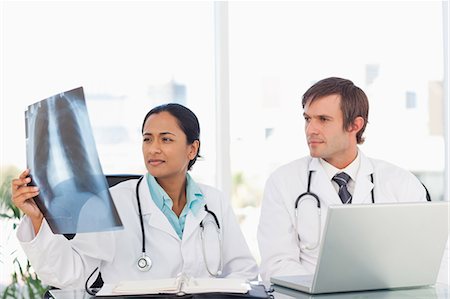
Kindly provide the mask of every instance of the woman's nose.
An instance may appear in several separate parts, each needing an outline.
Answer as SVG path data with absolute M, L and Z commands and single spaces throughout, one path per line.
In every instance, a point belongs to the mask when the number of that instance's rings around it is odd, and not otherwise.
M 149 149 L 151 153 L 160 153 L 161 151 L 160 145 L 159 142 L 155 141 L 156 142 L 152 142 L 149 146 Z

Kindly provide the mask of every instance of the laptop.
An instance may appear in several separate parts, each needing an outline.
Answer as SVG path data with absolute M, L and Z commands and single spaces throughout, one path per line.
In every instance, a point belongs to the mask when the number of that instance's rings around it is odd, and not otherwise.
M 312 294 L 416 287 L 432 285 L 436 282 L 449 233 L 449 202 L 417 202 L 415 203 L 391 203 L 368 205 L 357 204 L 329 206 L 319 253 L 315 274 L 311 275 L 278 276 L 270 277 L 275 289 L 277 285 Z

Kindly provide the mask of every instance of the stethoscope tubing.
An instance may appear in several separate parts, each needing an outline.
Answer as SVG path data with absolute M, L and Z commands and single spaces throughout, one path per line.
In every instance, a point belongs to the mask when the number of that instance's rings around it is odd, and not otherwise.
M 221 230 L 220 223 L 216 215 L 213 211 L 209 210 L 205 203 L 204 208 L 207 213 L 213 217 L 216 226 L 216 230 L 218 235 L 219 247 L 219 263 L 218 270 L 215 272 L 211 271 L 208 265 L 206 257 L 206 253 L 204 231 L 204 225 L 202 220 L 199 225 L 201 229 L 201 237 L 202 241 L 203 257 L 206 269 L 211 276 L 217 277 L 222 274 L 223 264 L 223 247 L 221 235 Z M 144 271 L 148 271 L 151 267 L 152 263 L 150 259 L 146 254 L 145 243 L 145 232 L 142 212 L 139 193 L 139 187 L 144 177 L 145 176 L 141 176 L 138 180 L 135 191 L 139 215 L 141 229 L 142 241 L 142 256 L 138 260 L 138 266 L 139 270 Z M 144 266 L 139 265 L 142 261 L 146 265 Z
M 207 206 L 205 204 L 205 210 L 211 215 L 212 215 L 215 221 L 216 225 L 216 229 L 218 238 L 219 246 L 219 262 L 218 269 L 215 273 L 209 268 L 206 256 L 206 252 L 207 252 L 205 245 L 204 228 L 203 222 L 199 222 L 202 229 L 201 232 L 203 258 L 205 265 L 207 271 L 211 276 L 216 277 L 220 276 L 222 274 L 223 264 L 223 250 L 222 239 L 220 230 L 220 226 L 217 218 L 214 212 L 208 210 Z
M 308 180 L 307 185 L 307 191 L 299 195 L 296 200 L 294 205 L 295 213 L 295 227 L 297 234 L 299 247 L 303 250 L 305 249 L 312 250 L 318 247 L 320 243 L 321 233 L 321 205 L 319 196 L 313 192 L 310 191 L 311 179 L 313 170 L 309 170 Z M 318 210 L 318 240 L 314 246 L 307 246 L 309 245 L 300 246 L 300 241 L 301 243 L 300 237 L 298 231 L 298 210 L 301 203 L 305 199 L 305 196 L 310 196 L 316 201 Z M 421 183 L 425 190 L 426 196 L 426 201 L 432 201 L 428 190 L 425 185 L 421 181 Z M 371 199 L 373 205 L 375 203 L 374 188 L 372 188 L 371 193 Z M 372 184 L 374 184 L 374 177 L 372 172 L 370 176 Z
M 311 179 L 313 170 L 310 170 L 308 175 L 307 188 L 306 192 L 303 193 L 298 196 L 294 204 L 295 218 L 295 228 L 297 235 L 297 240 L 300 250 L 313 250 L 317 248 L 320 244 L 321 232 L 321 204 L 319 196 L 313 192 L 310 191 Z M 299 219 L 298 212 L 300 204 L 309 197 L 308 196 L 312 197 L 316 201 L 318 214 L 318 234 L 317 232 L 318 237 L 317 242 L 313 246 L 305 245 L 300 245 L 301 241 L 300 236 L 298 232 L 298 225 Z M 374 195 L 374 191 L 372 188 L 371 195 L 372 203 L 375 203 Z M 370 174 L 372 185 L 373 183 L 373 174 Z
M 142 253 L 145 254 L 145 233 L 143 221 L 141 205 L 140 203 L 139 188 L 140 184 L 144 177 L 145 176 L 141 176 L 138 181 L 136 185 L 136 191 L 137 203 L 138 207 L 141 230 L 142 240 Z

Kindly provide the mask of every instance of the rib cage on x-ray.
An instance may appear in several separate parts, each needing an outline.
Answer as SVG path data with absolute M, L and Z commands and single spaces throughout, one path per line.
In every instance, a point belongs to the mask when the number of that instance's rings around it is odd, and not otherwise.
M 103 174 L 95 146 L 95 142 L 92 134 L 82 87 L 53 96 L 29 106 L 26 112 L 27 144 L 27 156 L 28 166 L 31 170 L 32 183 L 40 187 L 40 194 L 35 200 L 41 210 L 54 233 L 71 233 L 100 231 L 121 228 L 121 222 L 110 195 L 107 182 Z

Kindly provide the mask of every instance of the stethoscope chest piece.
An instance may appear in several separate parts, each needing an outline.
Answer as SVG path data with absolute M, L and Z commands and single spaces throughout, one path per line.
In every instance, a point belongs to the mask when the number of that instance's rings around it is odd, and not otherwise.
M 137 264 L 139 270 L 144 272 L 145 271 L 149 271 L 152 266 L 152 262 L 149 256 L 147 256 L 144 252 L 143 255 L 138 259 Z
M 143 176 L 139 178 L 139 179 L 136 185 L 136 198 L 138 207 L 139 215 L 142 237 L 142 255 L 138 258 L 137 262 L 137 266 L 140 271 L 144 272 L 150 270 L 152 266 L 152 261 L 146 253 L 145 246 L 145 232 L 143 218 L 140 201 L 139 192 L 139 187 L 142 180 Z M 217 230 L 219 243 L 220 259 L 218 269 L 215 273 L 210 270 L 207 263 L 206 256 L 205 239 L 203 235 L 205 227 L 203 221 L 200 223 L 202 244 L 203 254 L 204 259 L 207 270 L 212 276 L 217 277 L 222 274 L 223 265 L 222 244 L 220 226 L 218 219 L 215 213 L 209 210 L 208 209 L 206 203 L 204 207 L 207 213 L 214 219 L 213 223 L 215 223 Z

